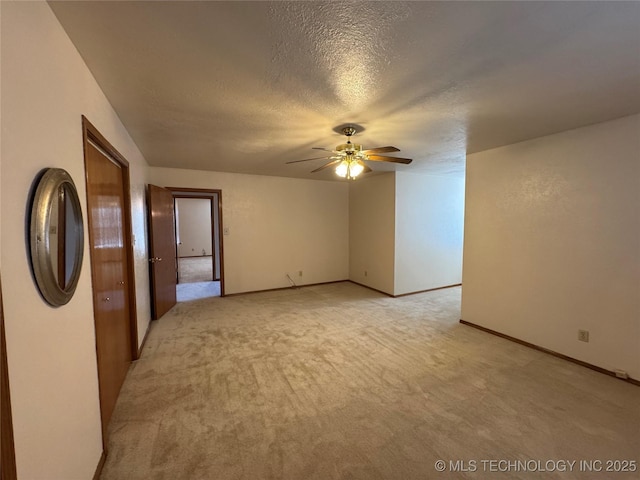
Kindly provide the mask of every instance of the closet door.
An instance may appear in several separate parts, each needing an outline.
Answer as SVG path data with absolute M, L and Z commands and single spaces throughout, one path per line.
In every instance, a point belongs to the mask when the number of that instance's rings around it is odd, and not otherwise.
M 93 291 L 94 313 L 101 413 L 103 438 L 106 438 L 107 427 L 115 406 L 117 398 L 132 360 L 132 349 L 129 288 L 127 284 L 129 256 L 125 240 L 124 220 L 125 212 L 125 189 L 122 169 L 120 165 L 91 143 L 87 143 L 86 160 L 88 215 Z

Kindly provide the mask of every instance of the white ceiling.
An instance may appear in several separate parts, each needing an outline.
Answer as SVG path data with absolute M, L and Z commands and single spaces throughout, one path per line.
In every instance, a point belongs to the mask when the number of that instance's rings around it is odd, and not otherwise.
M 322 160 L 286 165 L 287 161 L 319 156 L 313 146 L 333 148 L 345 139 L 332 130 L 336 125 L 353 122 L 366 128 L 355 140 L 366 148 L 393 145 L 402 150 L 396 155 L 415 159 L 411 166 L 370 163 L 376 171 L 393 169 L 441 174 L 463 174 L 465 154 L 640 112 L 640 2 L 264 2 L 176 1 L 160 2 L 74 1 L 49 3 L 150 165 L 159 166 L 323 179 L 336 178 L 330 170 L 311 175 L 309 171 L 323 164 Z

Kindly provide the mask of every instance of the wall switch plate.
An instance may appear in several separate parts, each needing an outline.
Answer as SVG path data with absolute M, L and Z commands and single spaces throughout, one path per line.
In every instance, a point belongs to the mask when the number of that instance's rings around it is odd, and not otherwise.
M 224 227 L 223 230 L 223 234 L 225 235 L 229 235 L 229 227 Z
M 589 342 L 589 332 L 585 330 L 578 330 L 578 340 L 584 342 Z

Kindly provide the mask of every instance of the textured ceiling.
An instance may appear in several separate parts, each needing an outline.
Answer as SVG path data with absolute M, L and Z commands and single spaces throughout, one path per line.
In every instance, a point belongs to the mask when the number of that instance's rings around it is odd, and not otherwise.
M 49 3 L 150 165 L 321 179 L 336 178 L 331 171 L 308 174 L 324 162 L 319 160 L 285 166 L 287 161 L 319 156 L 314 146 L 333 148 L 345 139 L 332 130 L 336 125 L 353 122 L 366 129 L 355 138 L 367 148 L 393 144 L 402 150 L 396 155 L 415 159 L 411 166 L 370 163 L 375 170 L 421 171 L 436 174 L 463 174 L 465 154 L 640 112 L 640 2 L 206 2 L 167 1 L 163 2 L 53 2 Z

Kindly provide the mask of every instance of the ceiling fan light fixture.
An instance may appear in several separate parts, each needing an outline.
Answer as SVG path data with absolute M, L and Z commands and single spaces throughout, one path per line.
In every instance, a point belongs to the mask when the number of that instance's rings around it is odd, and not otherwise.
M 349 172 L 349 162 L 347 159 L 343 159 L 338 165 L 335 170 L 335 173 L 339 176 L 343 178 L 347 177 L 347 176 Z
M 354 160 L 350 163 L 349 168 L 349 176 L 354 179 L 363 172 L 364 168 L 364 167 L 359 161 L 355 160 Z
M 357 159 L 352 156 L 348 156 L 342 160 L 335 169 L 335 173 L 339 176 L 348 180 L 350 179 L 354 179 L 364 171 L 364 165 Z

